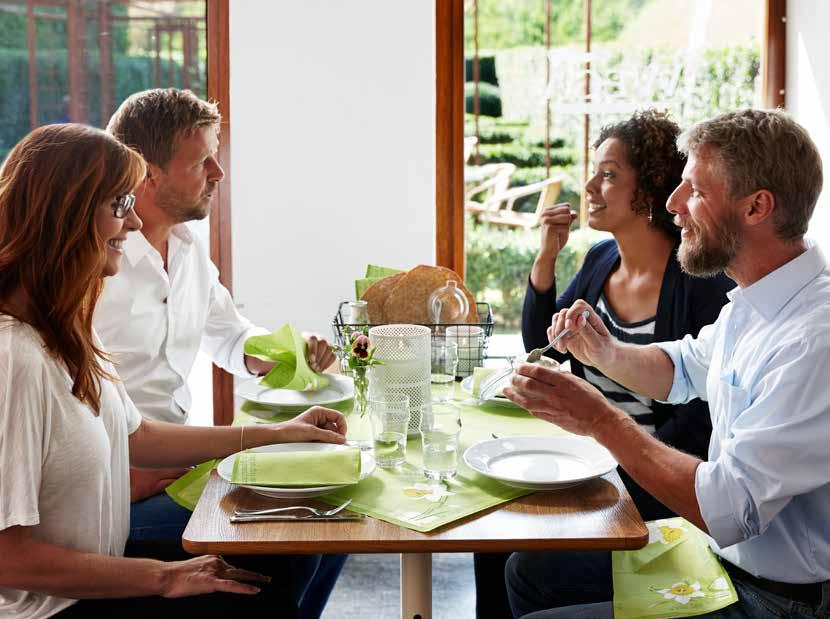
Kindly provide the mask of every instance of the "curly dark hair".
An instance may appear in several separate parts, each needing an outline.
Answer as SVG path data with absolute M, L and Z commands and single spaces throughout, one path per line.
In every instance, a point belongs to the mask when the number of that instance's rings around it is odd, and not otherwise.
M 635 213 L 649 216 L 650 224 L 674 238 L 679 238 L 679 230 L 672 222 L 673 216 L 665 208 L 668 198 L 681 181 L 681 176 L 686 160 L 686 156 L 677 149 L 676 140 L 681 131 L 679 126 L 664 113 L 650 109 L 636 112 L 631 118 L 602 128 L 598 138 L 593 145 L 595 149 L 607 139 L 616 137 L 627 146 L 629 163 L 636 171 L 637 183 L 632 209 Z

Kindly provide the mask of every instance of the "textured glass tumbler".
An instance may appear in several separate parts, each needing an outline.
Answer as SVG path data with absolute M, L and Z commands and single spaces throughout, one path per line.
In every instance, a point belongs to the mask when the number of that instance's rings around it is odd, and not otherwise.
M 374 455 L 377 465 L 383 467 L 394 467 L 403 464 L 406 459 L 407 432 L 410 416 L 410 404 L 409 397 L 403 394 L 387 394 L 382 396 L 369 398 L 368 408 L 372 426 Z

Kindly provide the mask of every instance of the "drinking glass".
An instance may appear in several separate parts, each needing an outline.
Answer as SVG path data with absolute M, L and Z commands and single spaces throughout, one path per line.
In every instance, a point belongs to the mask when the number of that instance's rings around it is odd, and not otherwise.
M 446 334 L 447 340 L 456 342 L 458 346 L 459 363 L 457 375 L 463 377 L 469 376 L 473 373 L 473 369 L 482 365 L 483 352 L 484 346 L 484 332 L 482 328 L 474 325 L 455 325 L 446 328 Z
M 458 464 L 459 437 L 461 429 L 460 406 L 452 402 L 432 402 L 431 407 L 422 417 L 420 428 L 422 440 L 423 466 L 425 477 L 438 480 L 451 478 L 456 475 Z
M 404 394 L 393 393 L 381 395 L 369 398 L 368 405 L 372 428 L 374 452 L 374 456 L 377 464 L 382 467 L 393 467 L 403 464 L 406 458 L 407 433 L 410 415 L 409 397 Z
M 432 341 L 431 356 L 431 382 L 432 400 L 437 401 L 448 401 L 452 399 L 459 360 L 457 343 L 440 337 L 434 337 Z

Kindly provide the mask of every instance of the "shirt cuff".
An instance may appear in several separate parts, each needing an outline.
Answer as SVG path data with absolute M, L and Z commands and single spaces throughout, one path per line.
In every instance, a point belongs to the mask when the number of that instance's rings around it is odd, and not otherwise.
M 669 356 L 673 364 L 673 373 L 672 386 L 666 400 L 661 400 L 661 402 L 671 404 L 681 404 L 688 401 L 688 395 L 689 388 L 687 380 L 682 370 L 682 339 L 677 341 L 661 342 L 654 344 Z
M 747 539 L 736 519 L 736 513 L 743 511 L 730 490 L 723 464 L 719 461 L 700 463 L 696 469 L 695 478 L 695 491 L 701 515 L 707 527 L 709 534 L 722 549 Z
M 249 371 L 245 361 L 244 344 L 249 337 L 269 334 L 270 332 L 264 328 L 253 326 L 245 331 L 238 339 L 234 346 L 231 356 L 231 363 L 228 371 L 235 375 L 244 378 L 253 378 L 259 375 Z

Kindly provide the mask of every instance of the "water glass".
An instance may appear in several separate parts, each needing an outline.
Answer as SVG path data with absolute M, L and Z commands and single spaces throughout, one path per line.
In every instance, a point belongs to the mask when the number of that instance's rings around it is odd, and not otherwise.
M 459 438 L 461 429 L 460 406 L 452 402 L 433 402 L 429 411 L 422 416 L 420 429 L 422 440 L 423 468 L 426 477 L 437 480 L 453 478 L 456 474 L 458 465 Z
M 440 337 L 434 337 L 432 341 L 431 356 L 431 382 L 432 400 L 437 401 L 448 401 L 452 399 L 459 360 L 457 343 Z
M 447 328 L 446 333 L 447 340 L 456 342 L 458 346 L 459 364 L 457 372 L 458 376 L 465 377 L 472 374 L 474 368 L 482 365 L 484 344 L 484 332 L 482 328 L 474 325 L 455 325 Z
M 403 464 L 406 458 L 407 433 L 410 416 L 410 407 L 409 398 L 406 394 L 393 393 L 369 397 L 368 407 L 372 428 L 374 455 L 377 464 L 382 467 L 394 467 Z

